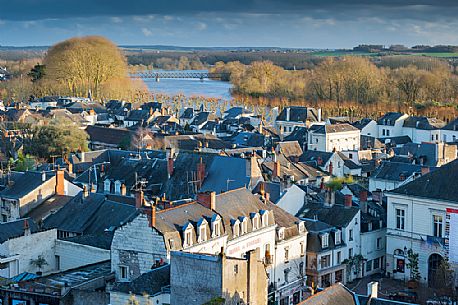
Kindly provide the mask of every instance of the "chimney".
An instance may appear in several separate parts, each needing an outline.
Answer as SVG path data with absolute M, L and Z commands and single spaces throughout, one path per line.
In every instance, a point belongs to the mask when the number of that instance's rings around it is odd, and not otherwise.
M 367 213 L 368 208 L 367 201 L 367 197 L 368 195 L 366 190 L 361 190 L 360 193 L 359 198 L 360 208 L 362 213 Z
M 64 170 L 59 169 L 59 170 L 56 171 L 56 184 L 55 191 L 56 195 L 65 195 L 65 185 Z
M 279 178 L 281 174 L 281 168 L 280 161 L 278 160 L 276 160 L 274 164 L 273 174 L 273 178 L 277 177 Z
M 425 166 L 424 165 L 421 169 L 421 174 L 422 176 L 428 174 L 430 172 L 430 168 Z
M 321 122 L 322 116 L 322 109 L 320 108 L 316 111 L 318 111 L 318 122 Z
M 197 173 L 198 187 L 199 189 L 202 187 L 203 181 L 205 178 L 205 165 L 203 162 L 202 158 L 200 158 L 200 162 L 197 165 Z
M 331 176 L 333 172 L 333 164 L 334 163 L 330 162 L 328 167 L 328 171 Z
M 85 184 L 83 187 L 83 198 L 85 198 L 89 196 L 89 193 L 88 188 Z
M 94 184 L 91 184 L 91 191 L 92 193 L 96 193 L 97 192 L 97 188 L 96 184 L 92 183 Z
M 143 207 L 144 199 L 144 195 L 142 190 L 139 190 L 139 191 L 135 193 L 135 205 L 137 209 L 141 209 Z
M 262 181 L 260 183 L 260 194 L 263 198 L 265 195 L 265 185 L 264 183 L 266 182 Z
M 127 185 L 123 184 L 121 186 L 121 194 L 122 196 L 126 196 L 126 186 Z
M 346 208 L 348 208 L 352 206 L 352 195 L 348 194 L 346 195 L 344 195 L 344 204 Z
M 28 221 L 28 219 L 25 219 L 24 222 L 24 236 L 26 236 L 31 235 L 31 231 Z
M 267 192 L 266 191 L 265 196 L 266 203 L 270 201 L 270 193 Z
M 263 124 L 261 119 L 258 129 L 258 130 L 260 134 L 263 134 Z
M 206 207 L 214 211 L 216 210 L 216 192 L 212 191 L 213 192 L 206 192 L 198 193 L 197 196 L 197 202 Z
M 167 109 L 164 107 L 162 107 L 161 110 L 161 115 L 164 116 L 167 114 Z
M 149 115 L 152 116 L 153 114 L 153 107 L 150 107 L 149 110 Z
M 151 207 L 150 214 L 150 218 L 149 220 L 151 221 L 149 223 L 151 228 L 156 227 L 156 204 L 152 204 Z
M 290 107 L 287 107 L 286 110 L 286 121 L 290 121 Z
M 170 156 L 167 160 L 167 164 L 168 178 L 169 178 L 173 175 L 174 169 L 174 159 L 171 157 Z
M 46 174 L 43 170 L 42 172 L 42 182 L 45 182 L 46 180 Z
M 371 298 L 378 298 L 378 282 L 369 282 L 367 285 L 367 296 Z

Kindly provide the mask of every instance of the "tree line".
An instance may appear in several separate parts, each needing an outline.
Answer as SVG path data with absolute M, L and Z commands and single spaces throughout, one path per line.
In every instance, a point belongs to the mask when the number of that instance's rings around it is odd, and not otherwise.
M 449 65 L 435 62 L 431 65 L 418 64 L 406 62 L 400 63 L 391 68 L 389 66 L 377 65 L 366 57 L 347 56 L 340 58 L 328 57 L 313 68 L 297 71 L 286 70 L 268 61 L 258 61 L 248 65 L 237 62 L 224 63 L 219 61 L 210 71 L 215 72 L 224 72 L 230 75 L 229 79 L 234 87 L 234 92 L 243 95 L 254 97 L 287 98 L 292 100 L 329 101 L 335 102 L 337 106 L 350 102 L 362 105 L 394 103 L 410 107 L 420 107 L 447 105 L 456 105 L 456 99 L 458 92 L 458 77 L 451 72 Z

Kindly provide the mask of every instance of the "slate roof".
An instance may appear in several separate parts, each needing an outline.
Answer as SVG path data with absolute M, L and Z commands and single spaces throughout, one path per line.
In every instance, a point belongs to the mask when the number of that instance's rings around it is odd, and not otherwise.
M 126 294 L 145 295 L 153 296 L 156 294 L 161 292 L 162 288 L 170 285 L 170 265 L 166 263 L 166 265 L 156 268 L 139 276 L 139 277 L 130 282 L 118 282 L 114 284 L 113 291 L 122 292 Z
M 427 198 L 431 199 L 449 201 L 454 203 L 458 203 L 458 160 L 454 160 L 433 171 L 414 180 L 390 192 L 391 193 L 399 194 L 409 196 Z
M 360 137 L 360 141 L 361 149 L 363 150 L 368 149 L 372 149 L 383 148 L 384 146 L 384 144 L 378 139 L 374 137 L 365 135 L 361 135 Z
M 329 125 L 331 124 L 322 125 L 321 127 L 314 131 L 314 133 L 321 134 L 337 133 L 341 132 L 358 131 L 359 129 L 347 123 L 343 123 L 341 124 L 337 124 Z
M 204 123 L 210 120 L 215 120 L 216 118 L 216 117 L 213 113 L 209 112 L 200 112 L 196 114 L 194 118 L 190 123 L 190 125 L 199 126 Z
M 384 161 L 376 170 L 371 176 L 371 178 L 376 179 L 396 181 L 403 181 L 399 178 L 402 176 L 406 179 L 415 173 L 421 174 L 421 167 L 423 166 L 409 163 L 389 162 Z
M 285 142 L 280 142 L 277 144 L 280 151 L 286 158 L 297 157 L 301 156 L 303 153 L 302 149 L 298 141 L 283 141 Z
M 243 107 L 232 107 L 224 112 L 225 116 L 225 118 L 235 118 L 238 116 L 245 114 L 252 114 L 252 111 L 249 110 Z
M 380 125 L 390 126 L 394 126 L 394 125 L 396 121 L 397 120 L 403 116 L 403 114 L 398 112 L 387 112 L 387 113 L 377 120 L 377 124 Z
M 124 141 L 129 140 L 132 136 L 132 132 L 126 129 L 114 128 L 110 128 L 90 125 L 85 129 L 89 136 L 91 142 L 96 142 L 109 144 L 114 145 L 120 145 Z
M 353 123 L 352 124 L 355 128 L 359 128 L 357 129 L 361 130 L 374 120 L 370 119 L 371 118 L 364 118 L 360 120 Z
M 22 236 L 24 235 L 24 229 L 25 221 L 27 221 L 31 232 L 32 233 L 38 232 L 38 227 L 36 223 L 30 218 L 25 218 L 17 220 L 3 223 L 0 223 L 0 244 L 4 243 L 5 242 L 10 239 Z
M 289 107 L 290 113 L 290 117 L 289 121 L 292 122 L 301 122 L 305 123 L 308 120 L 312 122 L 318 122 L 318 110 L 313 108 L 304 107 L 296 106 L 291 106 L 283 109 L 278 116 L 277 115 L 276 121 L 286 121 L 287 110 Z
M 28 171 L 15 176 L 14 183 L 10 186 L 6 187 L 4 190 L 0 192 L 0 197 L 8 198 L 13 199 L 17 199 L 21 198 L 37 188 L 44 183 L 42 180 L 42 173 L 40 172 Z M 54 172 L 46 172 L 45 176 L 47 181 L 55 177 Z
M 423 116 L 409 116 L 404 122 L 403 127 L 420 129 L 423 130 L 434 130 L 439 129 L 445 126 L 447 124 L 441 120 L 434 118 L 430 118 Z
M 359 208 L 353 206 L 351 207 L 346 207 L 340 204 L 335 204 L 331 207 L 326 207 L 321 204 L 308 204 L 305 208 L 302 216 L 306 218 L 312 219 L 316 218 L 318 220 L 326 223 L 337 228 L 346 227 L 357 214 L 359 212 Z M 337 195 L 341 192 L 336 192 L 336 203 L 337 201 Z
M 74 243 L 90 246 L 102 249 L 109 250 L 111 249 L 111 245 L 114 234 L 114 232 L 103 232 L 105 233 L 95 234 L 89 234 L 73 236 L 74 237 L 63 238 L 64 241 L 68 241 Z
M 36 222 L 41 221 L 50 215 L 56 212 L 67 204 L 72 198 L 71 196 L 54 195 L 46 200 L 37 207 L 31 210 L 26 216 L 32 218 Z
M 359 302 L 355 301 L 355 297 L 353 293 L 342 284 L 338 283 L 327 288 L 322 291 L 315 294 L 309 298 L 298 304 L 303 305 L 359 305 Z
M 333 155 L 334 153 L 330 152 L 326 152 L 310 150 L 306 150 L 300 157 L 298 161 L 312 164 L 315 166 L 324 166 L 329 160 Z M 319 160 L 321 160 L 323 164 L 319 165 L 318 164 Z
M 182 119 L 192 119 L 194 116 L 194 109 L 192 107 L 188 107 L 188 109 L 187 107 L 179 118 Z
M 260 147 L 264 146 L 265 140 L 265 136 L 261 134 L 257 133 L 247 132 L 241 132 L 227 140 L 231 143 L 241 147 Z
M 81 193 L 75 197 L 61 209 L 44 220 L 44 228 L 56 228 L 61 231 L 71 232 L 79 234 L 104 234 L 106 230 L 112 227 L 118 227 L 136 216 L 138 213 L 137 209 L 133 206 L 108 200 L 102 194 L 90 193 L 87 198 L 83 198 Z
M 271 202 L 275 203 L 279 202 L 278 201 L 281 197 L 281 188 L 280 183 L 271 182 L 261 182 L 256 185 L 256 186 L 252 191 L 253 194 L 260 194 L 261 188 L 261 184 L 263 183 L 264 185 L 264 189 L 265 193 L 269 193 L 270 199 Z
M 455 119 L 451 121 L 441 129 L 445 130 L 458 131 L 458 118 Z
M 139 109 L 135 110 L 132 110 L 130 111 L 125 119 L 127 121 L 146 122 L 150 117 L 151 116 L 149 110 L 146 110 Z
M 302 127 L 296 126 L 290 134 L 283 139 L 286 141 L 298 141 L 301 146 L 303 146 L 308 140 L 308 131 L 306 127 Z
M 408 144 L 406 143 L 411 143 L 412 141 L 410 137 L 406 135 L 402 135 L 404 136 L 385 137 L 381 138 L 378 139 L 383 143 L 392 146 L 399 145 Z

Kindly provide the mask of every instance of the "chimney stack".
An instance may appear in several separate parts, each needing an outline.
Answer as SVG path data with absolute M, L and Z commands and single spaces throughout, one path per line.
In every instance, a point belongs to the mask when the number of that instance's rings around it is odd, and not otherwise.
M 121 186 L 121 194 L 122 196 L 126 196 L 126 186 L 127 185 L 123 184 Z
M 428 174 L 430 172 L 430 168 L 425 166 L 424 165 L 421 169 L 421 174 L 422 176 Z
M 279 160 L 276 160 L 274 163 L 273 176 L 272 174 L 273 178 L 279 178 L 281 174 L 281 165 Z
M 151 204 L 150 217 L 150 227 L 156 227 L 156 204 Z
M 24 236 L 26 236 L 31 235 L 31 231 L 30 226 L 28 222 L 28 219 L 25 219 L 24 222 Z
M 142 190 L 139 190 L 139 191 L 135 193 L 135 205 L 137 209 L 141 209 L 143 207 L 144 199 L 144 195 Z
M 97 192 L 97 188 L 96 184 L 92 183 L 91 186 L 91 191 L 92 193 L 96 193 Z
M 198 193 L 197 196 L 197 201 L 202 205 L 214 211 L 216 210 L 216 192 L 212 191 L 213 192 L 206 192 Z
M 360 193 L 359 198 L 360 208 L 362 213 L 367 213 L 368 207 L 367 202 L 367 198 L 368 194 L 366 190 L 361 190 Z
M 56 195 L 61 195 L 61 196 L 65 195 L 65 185 L 64 170 L 59 169 L 59 170 L 56 171 L 56 184 L 55 191 Z
M 171 157 L 170 156 L 167 160 L 167 164 L 168 178 L 169 178 L 173 175 L 174 169 L 174 159 Z
M 331 176 L 333 173 L 333 164 L 334 163 L 330 162 L 328 167 L 328 171 Z
M 378 298 L 378 282 L 369 282 L 367 285 L 367 296 L 371 298 Z
M 197 172 L 198 188 L 200 189 L 202 187 L 203 181 L 205 178 L 205 165 L 203 162 L 202 158 L 201 156 L 200 161 L 197 165 Z
M 346 208 L 348 208 L 352 206 L 352 195 L 348 194 L 346 195 L 344 195 L 344 204 Z
M 42 172 L 42 182 L 45 182 L 46 180 L 46 174 L 43 170 Z

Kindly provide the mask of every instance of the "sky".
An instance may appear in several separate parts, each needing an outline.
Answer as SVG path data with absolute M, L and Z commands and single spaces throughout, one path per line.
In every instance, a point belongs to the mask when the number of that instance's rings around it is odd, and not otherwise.
M 168 45 L 205 47 L 218 46 L 308 48 L 350 48 L 359 44 L 380 44 L 384 45 L 401 44 L 409 46 L 420 44 L 435 45 L 439 44 L 458 45 L 458 0 L 452 0 L 257 0 L 71 0 L 0 0 L 0 46 L 46 46 L 74 36 L 97 35 L 105 36 L 120 45 Z

